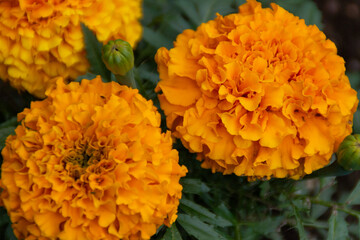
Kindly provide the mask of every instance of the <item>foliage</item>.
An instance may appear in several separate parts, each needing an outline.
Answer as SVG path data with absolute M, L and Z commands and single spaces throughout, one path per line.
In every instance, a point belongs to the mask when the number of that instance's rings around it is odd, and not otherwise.
M 186 165 L 190 172 L 182 179 L 183 195 L 179 208 L 178 219 L 170 228 L 163 226 L 158 229 L 157 234 L 152 237 L 153 240 L 208 239 L 243 239 L 247 240 L 266 239 L 360 239 L 360 183 L 357 173 L 350 175 L 357 180 L 345 189 L 343 183 L 346 177 L 311 177 L 298 181 L 286 179 L 275 179 L 268 181 L 259 180 L 250 182 L 245 178 L 232 175 L 213 174 L 208 170 L 202 169 L 194 154 L 190 153 L 177 141 L 174 146 L 180 153 L 180 163 Z M 177 35 L 187 28 L 195 29 L 198 25 L 215 17 L 216 12 L 224 15 L 237 11 L 237 6 L 245 2 L 244 0 L 144 0 L 143 37 L 135 51 L 136 78 L 140 92 L 145 98 L 153 100 L 156 106 L 159 106 L 154 89 L 158 81 L 158 75 L 154 58 L 157 49 L 163 46 L 170 48 Z M 307 24 L 315 24 L 322 29 L 321 14 L 312 0 L 277 0 L 276 3 L 298 16 L 305 19 Z M 108 80 L 112 79 L 111 74 L 99 60 L 100 46 L 93 34 L 84 27 L 85 41 L 87 45 L 88 57 L 92 65 L 91 71 L 77 80 L 101 74 Z M 12 133 L 16 125 L 15 117 L 16 113 L 9 107 L 0 102 L 0 149 L 4 146 L 5 138 Z M 9 218 L 4 209 L 0 207 L 0 239 L 16 239 L 11 229 Z M 28 106 L 32 99 L 23 94 L 14 92 L 18 99 L 15 107 L 22 106 Z M 352 85 L 358 92 L 360 88 L 360 73 L 348 73 Z M 360 113 L 358 110 L 354 117 L 354 133 L 360 133 Z M 270 5 L 270 0 L 263 0 L 265 6 Z M 4 84 L 4 88 L 11 88 Z

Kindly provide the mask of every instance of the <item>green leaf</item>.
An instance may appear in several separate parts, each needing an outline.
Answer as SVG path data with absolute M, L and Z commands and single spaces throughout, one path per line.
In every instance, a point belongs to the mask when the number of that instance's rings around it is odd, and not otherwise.
M 357 217 L 358 223 L 358 237 L 360 240 L 360 217 Z
M 100 75 L 103 79 L 103 81 L 110 81 L 111 72 L 107 69 L 105 65 L 102 61 L 101 55 L 102 43 L 100 43 L 97 39 L 95 34 L 88 28 L 83 24 L 81 24 L 82 29 L 84 37 L 85 46 L 88 62 L 89 60 L 90 66 L 90 72 L 96 75 Z
M 178 8 L 182 11 L 191 22 L 195 29 L 201 22 L 201 20 L 199 15 L 196 10 L 195 2 L 191 1 L 187 1 L 177 0 L 175 3 Z M 205 9 L 208 6 L 204 6 Z
M 214 210 L 214 212 L 218 215 L 226 219 L 231 222 L 235 225 L 237 224 L 237 222 L 236 218 L 225 205 L 224 203 L 220 203 Z
M 0 124 L 0 128 L 14 126 L 16 126 L 18 122 L 17 121 L 17 117 L 13 117 L 4 122 Z
M 298 231 L 300 240 L 304 240 L 308 239 L 306 235 L 306 233 L 304 227 L 302 218 L 301 218 L 297 207 L 293 204 L 292 203 L 293 211 L 296 221 L 296 227 Z
M 215 18 L 217 13 L 222 15 L 226 15 L 234 11 L 233 7 L 232 9 L 233 0 L 224 0 L 220 1 L 216 0 L 196 0 L 190 1 L 176 0 L 175 4 L 187 19 L 189 19 L 192 24 L 194 30 L 202 23 L 206 22 Z
M 331 164 L 326 166 L 325 167 L 315 171 L 314 172 L 310 174 L 305 176 L 304 179 L 305 179 L 315 178 L 322 177 L 343 176 L 352 173 L 352 171 L 345 170 L 342 166 L 339 165 L 337 161 L 336 161 Z M 332 156 L 335 157 L 335 154 Z
M 162 47 L 171 48 L 172 46 L 172 41 L 163 35 L 161 32 L 152 30 L 151 28 L 144 26 L 143 27 L 143 40 L 150 45 L 156 48 L 157 49 Z
M 194 27 L 180 15 L 174 15 L 176 16 L 171 16 L 172 18 L 169 17 L 169 21 L 170 20 L 168 23 L 171 28 L 177 32 L 180 33 L 185 29 L 190 29 Z
M 328 207 L 318 204 L 312 204 L 311 207 L 312 207 L 311 212 L 311 216 L 312 218 L 317 219 L 322 215 L 328 210 Z
M 215 230 L 214 227 L 201 221 L 200 219 L 196 217 L 183 214 L 179 214 L 177 221 L 188 233 L 196 238 L 196 239 L 201 240 L 208 240 L 212 239 L 221 240 L 227 239 L 226 238 Z
M 247 2 L 245 1 L 247 0 L 235 0 L 235 3 L 236 7 L 237 7 Z
M 358 181 L 356 185 L 353 189 L 349 195 L 346 199 L 345 202 L 347 205 L 351 205 L 360 204 L 360 181 Z
M 184 211 L 190 215 L 198 217 L 201 220 L 208 223 L 222 227 L 225 227 L 232 226 L 231 222 L 221 217 L 216 215 L 200 205 L 186 199 L 181 199 L 180 204 L 180 208 Z
M 80 82 L 84 79 L 90 80 L 95 78 L 97 75 L 89 72 L 85 73 L 85 74 L 78 77 L 77 77 L 75 81 L 78 82 Z
M 13 230 L 11 226 L 11 224 L 9 224 L 6 229 L 5 232 L 5 239 L 8 240 L 17 240 L 16 236 L 14 235 Z
M 350 83 L 352 87 L 353 88 L 357 90 L 359 90 L 360 86 L 360 72 L 347 72 L 347 75 L 349 79 Z
M 184 178 L 185 179 L 181 179 L 180 182 L 183 187 L 183 192 L 188 193 L 194 194 L 198 194 L 208 192 L 210 191 L 210 189 L 205 183 L 198 179 Z
M 16 128 L 17 124 L 17 119 L 18 118 L 14 117 L 10 119 L 1 124 L 0 125 L 0 151 L 2 150 L 5 145 L 5 143 L 6 139 L 9 135 L 14 134 L 14 129 Z
M 354 113 L 353 122 L 353 128 L 354 132 L 352 133 L 356 134 L 360 134 L 360 110 L 358 110 Z
M 148 80 L 156 86 L 159 80 L 159 75 L 156 70 L 155 68 L 154 71 L 152 71 L 148 70 L 146 65 L 141 65 L 137 68 L 137 72 L 141 78 L 141 79 L 145 79 Z M 150 90 L 154 91 L 154 89 L 152 89 Z
M 295 11 L 298 15 L 299 17 L 304 19 L 307 25 L 315 25 L 320 29 L 324 28 L 323 27 L 322 20 L 322 15 L 320 10 L 318 9 L 316 4 L 312 1 L 304 1 L 303 4 L 301 4 L 299 9 Z
M 274 1 L 274 2 L 288 11 L 299 17 L 305 20 L 306 25 L 316 25 L 321 30 L 323 26 L 321 22 L 322 16 L 321 12 L 317 7 L 317 6 L 313 1 L 309 0 L 295 0 L 291 1 L 287 0 L 276 0 L 278 1 Z
M 11 224 L 11 222 L 8 215 L 7 216 L 7 211 L 4 209 L 6 208 L 0 207 L 0 228 L 1 228 L 7 225 L 7 224 Z
M 344 217 L 344 214 L 342 214 L 336 210 L 334 210 L 330 218 L 329 219 L 329 228 L 327 240 L 340 240 L 338 239 L 344 240 L 349 239 L 347 224 Z
M 169 228 L 168 228 L 165 234 L 162 239 L 163 240 L 182 240 L 182 238 L 175 224 L 174 224 Z
M 239 222 L 244 226 L 241 229 L 242 235 L 246 236 L 246 239 L 262 239 L 262 237 L 266 237 L 268 238 L 271 234 L 272 235 L 276 238 L 278 238 L 277 234 L 277 230 L 281 224 L 284 220 L 285 216 L 278 216 L 274 217 L 268 216 L 264 216 L 263 219 L 253 222 L 247 222 L 243 223 Z

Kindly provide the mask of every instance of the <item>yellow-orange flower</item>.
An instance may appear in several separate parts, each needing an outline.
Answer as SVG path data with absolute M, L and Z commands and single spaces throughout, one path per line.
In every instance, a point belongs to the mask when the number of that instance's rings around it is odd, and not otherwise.
M 54 83 L 53 78 L 59 76 L 69 79 L 73 79 L 87 71 L 89 66 L 86 56 L 82 31 L 80 23 L 82 22 L 95 33 L 99 41 L 103 42 L 116 39 L 122 39 L 128 41 L 133 47 L 140 38 L 142 30 L 139 20 L 142 15 L 141 8 L 142 0 L 67 0 L 60 1 L 36 0 L 1 0 L 0 5 L 0 78 L 6 81 L 8 80 L 12 86 L 20 90 L 25 90 L 38 97 L 44 97 L 45 90 Z
M 160 115 L 156 110 L 151 101 L 146 101 L 136 90 L 114 83 L 102 83 L 100 77 L 90 80 L 83 80 L 81 84 L 73 82 L 66 86 L 61 78 L 57 82 L 57 88 L 48 90 L 46 100 L 32 102 L 30 109 L 26 109 L 17 116 L 21 124 L 15 130 L 16 134 L 7 138 L 5 147 L 2 152 L 3 160 L 1 178 L 1 197 L 11 219 L 15 235 L 20 239 L 62 239 L 67 240 L 92 239 L 96 240 L 105 239 L 149 239 L 160 225 L 173 223 L 177 217 L 177 210 L 182 188 L 178 181 L 188 170 L 178 164 L 178 152 L 172 148 L 171 132 L 161 133 L 160 124 Z
M 186 30 L 178 36 L 173 49 L 160 48 L 155 57 L 161 79 L 156 90 L 161 92 L 158 96 L 162 107 L 167 117 L 167 125 L 189 150 L 197 153 L 198 159 L 203 161 L 202 166 L 226 174 L 234 173 L 240 176 L 249 176 L 250 178 L 291 177 L 296 179 L 312 172 L 328 164 L 331 156 L 341 141 L 352 131 L 352 118 L 358 102 L 355 91 L 351 88 L 345 72 L 344 61 L 337 53 L 335 45 L 315 26 L 306 26 L 304 21 L 275 4 L 271 8 L 262 8 L 260 3 L 250 0 L 239 8 L 239 12 L 224 17 L 219 14 L 216 19 L 200 25 L 196 31 Z

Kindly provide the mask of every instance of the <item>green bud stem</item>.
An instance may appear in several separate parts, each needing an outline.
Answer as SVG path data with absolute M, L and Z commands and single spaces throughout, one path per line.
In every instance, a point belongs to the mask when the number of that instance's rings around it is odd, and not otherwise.
M 134 89 L 138 88 L 137 87 L 136 80 L 135 81 L 134 67 L 127 72 L 125 76 L 117 75 L 119 74 L 114 74 L 114 75 L 116 79 L 121 85 L 125 85 L 130 87 Z

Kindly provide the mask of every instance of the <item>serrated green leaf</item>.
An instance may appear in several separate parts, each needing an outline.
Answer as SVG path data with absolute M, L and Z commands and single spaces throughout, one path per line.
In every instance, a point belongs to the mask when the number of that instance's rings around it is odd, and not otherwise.
M 340 240 L 338 239 L 344 240 L 349 239 L 347 224 L 345 220 L 344 215 L 339 212 L 335 210 L 334 210 L 330 218 L 329 219 L 329 228 L 327 240 Z
M 88 28 L 83 24 L 81 24 L 82 30 L 83 32 L 85 45 L 86 53 L 87 58 L 90 64 L 90 72 L 93 74 L 97 75 L 101 75 L 103 81 L 110 81 L 111 72 L 108 70 L 102 60 L 101 55 L 102 44 L 98 41 L 95 34 Z
M 182 238 L 175 224 L 173 224 L 170 228 L 169 227 L 161 240 L 182 240 Z
M 183 192 L 187 193 L 198 194 L 208 192 L 210 191 L 210 189 L 205 183 L 198 179 L 196 179 L 184 178 L 180 180 L 180 182 L 183 187 Z
M 201 240 L 208 240 L 210 239 L 223 240 L 227 238 L 225 237 L 216 231 L 212 225 L 207 224 L 203 222 L 198 218 L 196 217 L 183 214 L 179 214 L 177 221 L 188 233 L 196 238 L 196 239 Z
M 216 215 L 200 205 L 186 199 L 181 199 L 180 204 L 180 208 L 184 211 L 190 215 L 198 217 L 199 219 L 203 221 L 217 226 L 224 227 L 232 226 L 231 222 L 221 217 Z
M 302 218 L 301 218 L 297 207 L 293 204 L 292 203 L 293 211 L 296 221 L 296 227 L 298 231 L 300 240 L 304 240 L 308 239 L 306 235 L 306 233 L 304 227 Z

